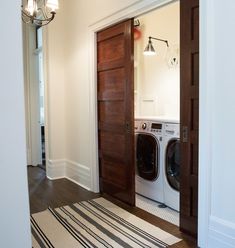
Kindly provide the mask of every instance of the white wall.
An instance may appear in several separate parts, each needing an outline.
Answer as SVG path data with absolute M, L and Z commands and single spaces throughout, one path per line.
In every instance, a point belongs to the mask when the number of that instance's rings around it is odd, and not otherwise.
M 234 212 L 235 206 L 235 199 L 234 194 L 235 182 L 234 178 L 235 170 L 234 144 L 235 134 L 233 131 L 235 120 L 235 99 L 234 95 L 235 87 L 234 81 L 235 55 L 235 50 L 232 48 L 235 41 L 235 35 L 232 31 L 234 28 L 235 18 L 234 14 L 235 4 L 234 0 L 228 0 L 224 2 L 217 0 L 208 0 L 207 3 L 202 3 L 202 7 L 206 10 L 206 15 L 203 15 L 204 27 L 202 27 L 204 36 L 201 40 L 201 46 L 205 44 L 204 54 L 201 59 L 203 64 L 201 68 L 202 71 L 201 90 L 202 97 L 201 106 L 202 117 L 201 122 L 202 129 L 201 136 L 201 174 L 203 178 L 203 166 L 209 167 L 207 172 L 211 174 L 208 184 L 201 179 L 201 190 L 200 192 L 203 198 L 205 190 L 209 189 L 209 200 L 207 200 L 210 207 L 208 213 L 208 247 L 235 247 L 235 216 Z M 207 141 L 209 139 L 209 147 L 206 147 Z M 209 125 L 204 122 L 208 119 Z M 205 156 L 204 152 L 209 154 Z M 205 110 L 203 106 L 206 106 Z
M 166 116 L 175 119 L 179 119 L 179 97 L 180 93 L 179 76 L 179 66 L 174 67 L 170 67 L 168 63 L 169 57 L 175 56 L 179 55 L 179 36 L 180 32 L 179 28 L 179 2 L 175 2 L 141 16 L 137 17 L 141 24 L 138 28 L 142 34 L 141 38 L 135 41 L 135 97 L 135 114 L 138 116 Z M 152 56 L 144 56 L 143 52 L 147 44 L 149 35 L 150 36 L 162 39 L 168 40 L 169 44 L 169 48 L 167 49 L 166 43 L 152 40 L 153 45 L 156 51 L 156 55 Z M 172 52 L 178 52 L 178 55 Z
M 220 5 L 215 7 L 214 15 L 216 16 L 215 25 L 218 28 L 215 30 L 214 51 L 216 55 L 214 64 L 215 66 L 215 78 L 213 93 L 213 111 L 212 116 L 213 130 L 212 128 L 213 138 L 212 148 L 214 152 L 214 167 L 212 171 L 212 215 L 216 215 L 218 217 L 235 223 L 235 216 L 234 212 L 235 206 L 235 198 L 231 197 L 223 197 L 226 195 L 233 195 L 235 183 L 233 175 L 235 175 L 235 166 L 230 166 L 235 164 L 234 151 L 234 145 L 235 133 L 229 128 L 231 124 L 232 129 L 235 122 L 234 81 L 234 65 L 235 51 L 233 48 L 233 44 L 235 44 L 235 35 L 233 31 L 230 35 L 228 40 L 225 38 L 235 22 L 234 13 L 235 8 L 228 7 L 229 5 Z M 222 185 L 219 183 L 221 179 L 228 180 L 233 184 L 224 184 Z M 227 137 L 226 141 L 221 148 L 220 142 L 223 141 L 224 137 Z M 232 0 L 226 2 L 234 3 Z M 222 164 L 224 168 L 220 168 Z M 216 59 L 217 55 L 219 59 Z
M 44 67 L 45 79 L 44 77 L 45 87 L 45 118 L 46 150 L 46 154 L 47 176 L 51 178 L 64 177 L 64 163 L 66 147 L 66 134 L 65 99 L 65 69 L 66 65 L 65 56 L 65 49 L 66 45 L 65 40 L 65 21 L 63 1 L 59 1 L 60 7 L 57 13 L 54 21 L 50 23 L 50 25 L 43 27 L 43 58 L 45 63 Z M 59 171 L 53 175 L 53 170 L 56 165 Z
M 1 2 L 1 7 L 0 11 L 3 22 L 0 23 L 1 34 L 0 45 L 0 52 L 1 56 L 0 61 L 1 88 L 0 93 L 0 111 L 1 115 L 0 128 L 1 132 L 0 137 L 0 166 L 1 170 L 0 191 L 1 200 L 0 223 L 0 239 L 1 247 L 23 247 L 27 248 L 31 247 L 31 241 L 29 219 L 29 208 L 27 183 L 26 160 L 25 126 L 24 107 L 23 71 L 22 44 L 22 36 L 20 11 L 21 1 L 16 0 L 6 1 Z

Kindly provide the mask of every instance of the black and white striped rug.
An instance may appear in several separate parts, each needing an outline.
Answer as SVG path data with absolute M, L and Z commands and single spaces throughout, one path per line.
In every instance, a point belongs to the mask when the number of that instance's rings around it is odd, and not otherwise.
M 141 247 L 166 247 L 180 241 L 180 239 L 145 221 L 131 214 L 103 198 L 98 198 L 98 199 L 77 203 L 70 206 L 66 206 L 54 209 L 50 208 L 42 212 L 31 215 L 32 239 L 32 246 L 35 248 L 53 247 L 60 248 L 73 248 L 84 247 L 88 248 L 92 247 L 105 247 L 109 248 L 114 247 L 132 247 L 136 248 Z

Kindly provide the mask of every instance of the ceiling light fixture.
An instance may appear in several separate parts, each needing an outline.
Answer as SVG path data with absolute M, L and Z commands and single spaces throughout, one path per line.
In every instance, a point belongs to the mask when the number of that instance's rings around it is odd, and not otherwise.
M 168 41 L 166 40 L 161 39 L 153 37 L 150 36 L 148 42 L 148 43 L 145 49 L 144 50 L 144 55 L 151 56 L 151 55 L 155 55 L 156 53 L 154 48 L 152 44 L 152 39 L 155 40 L 160 41 L 166 43 L 167 47 L 169 47 Z
M 40 27 L 48 24 L 54 19 L 56 12 L 56 11 L 59 7 L 58 0 L 27 0 L 27 2 L 26 6 L 22 5 L 22 20 L 26 23 L 30 23 Z

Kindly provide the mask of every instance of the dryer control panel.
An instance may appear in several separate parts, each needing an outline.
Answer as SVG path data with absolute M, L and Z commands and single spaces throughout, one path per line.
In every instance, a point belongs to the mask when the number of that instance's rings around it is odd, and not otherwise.
M 165 136 L 172 136 L 178 138 L 180 137 L 180 125 L 175 123 L 165 123 L 165 125 L 164 132 Z

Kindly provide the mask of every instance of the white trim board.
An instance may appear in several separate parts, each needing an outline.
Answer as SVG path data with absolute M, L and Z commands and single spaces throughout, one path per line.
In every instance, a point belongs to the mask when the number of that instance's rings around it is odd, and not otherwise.
M 47 160 L 47 171 L 46 169 L 47 177 L 51 180 L 60 179 L 65 177 L 66 173 L 66 163 L 64 159 L 59 159 L 61 160 Z
M 66 160 L 66 178 L 67 178 L 80 186 L 90 191 L 91 190 L 90 185 L 91 184 L 90 181 L 91 181 L 90 176 L 90 168 L 88 168 L 88 167 L 74 162 L 69 160 Z
M 208 246 L 211 247 L 222 247 L 231 248 L 235 247 L 235 224 L 231 222 L 227 221 L 224 220 L 214 216 L 211 216 L 210 218 L 209 229 Z
M 88 168 L 88 167 L 66 159 L 61 159 L 59 160 L 48 160 L 47 169 L 47 175 L 48 179 L 53 180 L 62 179 L 60 178 L 65 178 L 88 190 L 90 191 L 91 190 L 90 185 L 90 168 Z
M 209 220 L 211 212 L 211 180 L 212 154 L 211 148 L 212 138 L 211 128 L 212 124 L 211 106 L 213 106 L 212 101 L 213 78 L 214 52 L 213 46 L 214 32 L 213 26 L 214 21 L 210 13 L 214 11 L 214 0 L 207 0 L 205 1 L 200 1 L 200 28 L 200 51 L 199 70 L 200 72 L 199 85 L 200 83 L 199 92 L 200 99 L 199 108 L 199 165 L 198 206 L 198 246 L 203 248 L 210 247 L 218 247 L 216 246 L 210 246 L 208 242 L 209 230 Z

